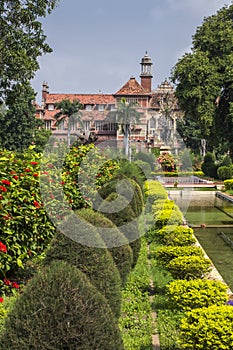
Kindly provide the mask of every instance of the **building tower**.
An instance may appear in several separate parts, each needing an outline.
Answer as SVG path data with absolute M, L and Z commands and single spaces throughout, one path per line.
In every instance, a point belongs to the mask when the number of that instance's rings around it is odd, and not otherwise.
M 152 72 L 152 66 L 153 64 L 150 57 L 148 56 L 147 51 L 146 51 L 144 56 L 141 61 L 141 76 L 140 74 L 141 81 L 141 85 L 147 92 L 151 92 L 152 84 L 152 77 L 153 79 Z

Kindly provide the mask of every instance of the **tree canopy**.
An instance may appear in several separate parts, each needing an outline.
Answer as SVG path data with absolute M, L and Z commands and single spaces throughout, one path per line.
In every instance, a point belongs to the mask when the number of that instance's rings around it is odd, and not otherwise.
M 184 124 L 191 125 L 196 125 L 196 129 L 200 130 L 200 139 L 207 139 L 207 148 L 221 153 L 230 151 L 233 156 L 233 137 L 232 133 L 233 119 L 233 4 L 222 8 L 215 14 L 204 19 L 202 25 L 198 27 L 193 37 L 191 52 L 187 53 L 180 58 L 172 70 L 172 80 L 176 85 L 176 94 L 180 107 L 184 112 Z M 194 137 L 190 128 L 190 139 Z M 187 136 L 186 140 L 190 145 L 191 141 L 187 141 Z
M 35 130 L 38 126 L 38 121 L 35 116 L 35 108 L 32 104 L 35 99 L 35 93 L 31 86 L 30 82 L 39 68 L 38 57 L 53 50 L 50 47 L 46 42 L 46 37 L 43 31 L 40 19 L 50 13 L 55 7 L 59 0 L 0 0 L 0 104 L 5 107 L 0 109 L 0 121 L 1 125 L 0 138 L 0 146 L 4 148 L 22 150 L 31 144 L 33 139 Z

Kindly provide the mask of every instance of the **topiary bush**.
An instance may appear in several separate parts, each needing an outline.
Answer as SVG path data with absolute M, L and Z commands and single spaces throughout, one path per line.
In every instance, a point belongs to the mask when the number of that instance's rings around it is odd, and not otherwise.
M 222 166 L 217 169 L 217 175 L 220 180 L 232 179 L 230 178 L 232 178 L 233 172 L 232 166 Z
M 217 165 L 215 163 L 216 159 L 213 153 L 209 152 L 207 152 L 204 158 L 204 161 L 201 166 L 202 170 L 204 173 L 206 175 L 213 178 L 217 178 Z
M 228 350 L 233 349 L 233 307 L 225 305 L 223 306 L 218 306 L 214 305 L 207 308 L 199 308 L 188 312 L 186 316 L 181 320 L 180 331 L 180 349 L 195 350 Z
M 91 350 L 95 349 L 108 350 L 124 349 L 117 323 L 105 297 L 92 285 L 87 277 L 79 270 L 64 261 L 56 261 L 41 270 L 38 274 L 33 277 L 17 300 L 12 310 L 7 317 L 5 331 L 1 334 L 0 341 L 2 350 L 23 350 L 36 349 L 45 350 L 49 349 L 64 350 Z
M 211 261 L 208 259 L 203 257 L 197 256 L 183 256 L 172 259 L 167 265 L 167 268 L 174 278 L 179 279 L 186 279 L 188 280 L 198 278 L 202 278 L 210 271 Z
M 224 185 L 226 190 L 228 191 L 229 190 L 233 190 L 233 179 L 226 179 L 228 180 L 224 180 Z
M 192 256 L 194 255 L 202 257 L 204 256 L 203 250 L 199 247 L 193 246 L 163 246 L 153 252 L 153 251 L 150 252 L 152 258 L 154 254 L 159 263 L 160 264 L 165 267 L 172 259 L 182 256 Z
M 169 298 L 170 304 L 174 309 L 181 309 L 187 311 L 196 308 L 207 307 L 211 305 L 221 305 L 225 304 L 228 298 L 227 295 L 227 286 L 220 281 L 197 279 L 193 280 L 178 280 L 170 282 L 167 286 L 166 294 Z
M 159 242 L 160 242 L 166 245 L 175 246 L 186 246 L 194 244 L 196 240 L 193 233 L 193 229 L 188 227 L 171 225 L 168 225 L 163 227 L 155 232 L 155 236 Z
M 161 228 L 165 226 L 166 225 L 176 225 L 178 226 L 182 224 L 183 219 L 183 215 L 182 213 L 176 205 L 173 208 L 169 209 L 164 209 L 156 213 L 155 213 L 154 217 L 155 227 L 157 228 Z
M 129 242 L 131 248 L 133 252 L 133 267 L 136 264 L 138 257 L 141 245 L 140 233 L 138 229 L 138 225 L 136 215 L 129 204 L 127 199 L 124 196 L 118 195 L 114 192 L 112 192 L 101 205 L 99 208 L 99 211 L 104 213 L 104 215 L 112 221 L 124 235 Z M 109 210 L 112 206 L 111 204 L 114 200 L 114 211 Z
M 120 274 L 123 284 L 125 284 L 127 277 L 132 269 L 133 259 L 133 253 L 131 248 L 129 244 L 121 244 L 125 239 L 123 233 L 105 216 L 101 213 L 88 208 L 82 209 L 77 212 L 77 215 L 93 225 L 98 232 L 101 237 L 105 242 L 108 249 L 111 254 Z M 108 233 L 102 230 L 110 228 L 112 233 Z
M 121 304 L 121 288 L 122 282 L 117 268 L 109 251 L 105 248 L 100 248 L 83 245 L 74 241 L 61 233 L 58 232 L 52 241 L 50 248 L 47 250 L 45 258 L 43 262 L 44 265 L 50 265 L 53 260 L 63 260 L 76 267 L 86 274 L 90 281 L 106 298 L 116 317 L 119 317 Z M 87 231 L 82 233 L 88 235 L 95 234 L 95 238 L 101 242 L 104 247 L 104 243 L 98 233 L 90 224 L 83 225 L 83 230 Z

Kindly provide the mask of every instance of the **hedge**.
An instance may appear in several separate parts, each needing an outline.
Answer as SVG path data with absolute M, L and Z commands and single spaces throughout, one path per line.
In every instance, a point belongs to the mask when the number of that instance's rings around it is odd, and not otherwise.
M 111 254 L 120 274 L 123 284 L 125 284 L 127 277 L 131 270 L 133 263 L 133 253 L 131 248 L 129 244 L 123 244 L 125 238 L 122 232 L 105 216 L 101 213 L 88 208 L 77 211 L 77 215 L 84 219 L 88 222 L 92 224 L 98 232 L 101 237 L 104 241 L 108 249 Z M 108 228 L 112 230 L 109 233 L 103 232 L 103 229 L 108 229 Z
M 57 232 L 56 236 L 54 237 L 43 261 L 44 265 L 50 265 L 53 260 L 63 260 L 76 267 L 86 274 L 90 281 L 107 299 L 116 317 L 119 317 L 121 304 L 121 286 L 122 284 L 120 276 L 112 257 L 107 248 L 99 248 L 83 245 L 72 240 L 61 233 Z M 95 234 L 99 241 L 102 241 L 98 234 L 89 223 L 82 228 L 84 234 Z M 87 230 L 84 232 L 84 228 Z
M 37 349 L 44 350 L 51 349 L 62 350 L 66 349 L 73 350 L 77 349 L 82 350 L 91 350 L 95 349 L 108 350 L 124 349 L 117 323 L 105 298 L 89 281 L 87 277 L 80 271 L 64 261 L 59 262 L 54 262 L 49 266 L 41 270 L 38 274 L 33 277 L 17 300 L 12 310 L 7 317 L 5 330 L 1 336 L 0 341 L 2 350 L 22 350 Z
M 225 304 L 228 298 L 227 295 L 227 286 L 220 281 L 197 279 L 193 280 L 176 280 L 168 284 L 166 294 L 170 301 L 171 306 L 175 309 L 181 309 L 186 311 L 191 309 L 198 308 L 207 307 L 211 305 L 221 305 Z
M 183 256 L 172 259 L 167 265 L 167 268 L 174 278 L 179 279 L 188 279 L 202 278 L 210 271 L 211 261 L 208 259 L 203 257 L 197 256 Z
M 233 190 L 233 179 L 226 179 L 228 180 L 224 180 L 224 185 L 226 190 Z
M 133 267 L 136 264 L 138 257 L 141 245 L 140 234 L 138 228 L 138 224 L 137 220 L 136 215 L 129 204 L 127 199 L 124 196 L 118 195 L 114 192 L 112 192 L 101 205 L 99 208 L 99 211 L 104 213 L 104 215 L 112 221 L 124 235 L 129 242 L 131 248 L 133 252 Z M 114 213 L 108 210 L 112 207 L 111 202 L 114 201 Z M 109 201 L 109 206 L 108 204 Z
M 192 256 L 194 255 L 202 257 L 204 256 L 203 250 L 199 247 L 193 246 L 163 246 L 158 249 L 154 251 L 150 251 L 150 254 L 152 258 L 154 254 L 155 255 L 158 261 L 162 266 L 166 267 L 167 264 L 173 259 L 182 256 Z
M 187 313 L 186 317 L 181 321 L 180 332 L 180 348 L 190 350 L 228 350 L 233 349 L 233 307 L 225 305 L 223 306 L 218 306 L 214 305 L 207 308 L 201 308 L 193 310 Z
M 186 246 L 194 244 L 196 240 L 193 233 L 193 229 L 188 227 L 172 225 L 168 225 L 164 227 L 163 227 L 155 232 L 155 238 L 160 242 L 166 245 L 179 246 Z

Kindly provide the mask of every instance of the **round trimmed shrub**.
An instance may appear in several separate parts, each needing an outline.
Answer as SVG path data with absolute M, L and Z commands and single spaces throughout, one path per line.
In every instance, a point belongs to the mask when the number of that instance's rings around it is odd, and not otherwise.
M 87 277 L 78 269 L 63 261 L 56 261 L 49 266 L 41 270 L 38 274 L 33 277 L 17 300 L 13 308 L 7 316 L 5 329 L 0 338 L 1 348 L 4 350 L 23 350 L 36 349 L 45 350 L 49 349 L 64 350 L 91 350 L 95 349 L 108 350 L 123 349 L 123 345 L 118 327 L 117 322 L 104 296 L 92 285 Z
M 47 251 L 44 261 L 43 260 L 44 265 L 50 265 L 53 260 L 63 260 L 76 267 L 86 274 L 90 281 L 97 289 L 100 292 L 105 296 L 108 301 L 110 306 L 116 317 L 119 317 L 121 305 L 121 288 L 122 284 L 118 269 L 117 268 L 110 253 L 107 248 L 103 248 L 91 247 L 83 245 L 74 241 L 61 233 L 57 232 L 56 235 L 52 241 L 50 247 Z M 97 231 L 88 223 L 84 228 L 88 231 L 84 234 L 95 234 L 100 241 L 102 240 Z
M 155 232 L 155 236 L 158 240 L 160 242 L 166 245 L 175 246 L 186 246 L 194 244 L 196 240 L 193 233 L 193 229 L 188 227 L 171 225 L 168 225 L 156 231 Z
M 179 341 L 181 349 L 194 350 L 198 349 L 199 350 L 228 350 L 233 349 L 233 307 L 225 305 L 221 306 L 214 306 L 216 305 L 205 308 L 201 308 L 195 309 L 187 313 L 185 317 L 181 320 L 180 333 L 180 341 Z
M 233 171 L 232 166 L 220 166 L 217 170 L 217 175 L 220 180 L 222 180 L 231 179 L 233 174 Z
M 174 278 L 179 279 L 186 279 L 188 280 L 198 278 L 202 278 L 210 271 L 211 261 L 208 259 L 203 257 L 197 256 L 183 256 L 172 259 L 167 265 L 167 268 Z
M 175 205 L 173 208 L 168 209 L 164 209 L 160 211 L 154 215 L 155 226 L 158 228 L 161 228 L 165 226 L 166 225 L 181 225 L 183 220 L 183 215 L 181 211 L 179 210 L 178 206 Z
M 166 267 L 167 264 L 173 259 L 182 256 L 194 256 L 192 255 L 203 257 L 204 255 L 203 251 L 200 247 L 192 246 L 163 246 L 158 249 L 155 252 L 151 251 L 151 256 L 155 255 L 157 259 L 160 264 Z
M 227 294 L 227 286 L 220 281 L 197 279 L 193 280 L 178 280 L 170 282 L 167 286 L 167 291 L 166 293 L 169 298 L 171 304 L 173 308 L 177 309 L 181 309 L 187 311 L 196 308 L 207 307 L 211 305 L 224 305 L 228 299 Z
M 118 195 L 113 191 L 106 199 L 105 203 L 104 203 L 99 207 L 99 211 L 103 211 L 104 215 L 112 221 L 124 235 L 129 242 L 129 244 L 133 252 L 133 262 L 132 266 L 135 267 L 139 255 L 141 244 L 140 234 L 138 229 L 138 225 L 136 215 L 132 209 L 132 207 L 128 204 L 128 200 L 124 196 Z M 106 203 L 107 202 L 112 203 L 110 202 L 114 201 L 114 212 L 106 212 Z M 111 203 L 110 206 L 111 208 Z
M 87 221 L 93 225 L 100 235 L 106 244 L 107 247 L 112 256 L 120 274 L 123 284 L 125 284 L 127 277 L 132 269 L 133 257 L 133 253 L 131 248 L 129 244 L 120 245 L 125 239 L 123 234 L 116 226 L 116 225 L 100 212 L 97 212 L 91 209 L 82 209 L 77 212 L 77 214 Z M 106 233 L 103 235 L 103 229 L 109 228 L 111 229 L 111 233 L 109 237 L 106 237 Z

